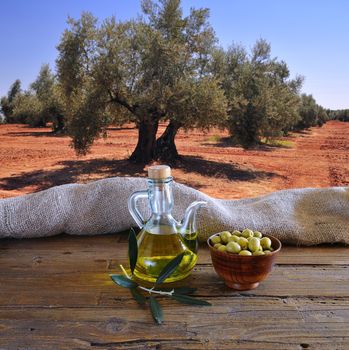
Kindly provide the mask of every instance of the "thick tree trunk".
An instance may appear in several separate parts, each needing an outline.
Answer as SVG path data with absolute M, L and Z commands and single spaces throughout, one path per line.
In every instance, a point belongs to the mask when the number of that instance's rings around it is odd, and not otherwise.
M 29 125 L 32 127 L 37 128 L 42 127 L 46 127 L 46 122 L 42 119 L 38 119 L 40 120 L 37 120 L 31 124 Z
M 175 137 L 179 129 L 182 125 L 178 122 L 170 121 L 163 134 L 159 138 L 156 143 L 155 159 L 167 162 L 175 162 L 179 157 L 179 155 L 175 143 Z
M 130 162 L 131 161 L 135 163 L 140 163 L 145 164 L 155 159 L 156 136 L 158 128 L 158 118 L 153 118 L 149 119 L 142 120 L 139 124 L 138 129 L 138 141 L 137 145 L 130 158 Z
M 63 115 L 56 115 L 54 119 L 53 132 L 56 134 L 61 134 L 65 132 L 65 128 L 64 117 Z

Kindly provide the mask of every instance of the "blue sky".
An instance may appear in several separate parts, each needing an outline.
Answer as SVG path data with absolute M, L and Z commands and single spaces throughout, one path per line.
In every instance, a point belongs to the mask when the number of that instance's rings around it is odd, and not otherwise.
M 273 55 L 288 62 L 292 75 L 300 74 L 306 77 L 303 89 L 305 93 L 312 93 L 318 103 L 327 108 L 349 108 L 349 1 L 344 0 L 198 0 L 182 0 L 183 11 L 186 15 L 191 7 L 210 7 L 210 21 L 222 46 L 227 47 L 233 42 L 240 43 L 250 48 L 259 37 L 271 42 Z M 100 19 L 113 15 L 122 20 L 134 17 L 140 12 L 140 1 L 134 0 L 0 0 L 0 32 L 1 36 L 0 57 L 0 96 L 4 95 L 15 79 L 20 78 L 25 89 L 34 80 L 42 64 L 47 62 L 53 67 L 57 55 L 56 46 L 66 25 L 67 16 L 79 17 L 81 11 L 90 11 Z

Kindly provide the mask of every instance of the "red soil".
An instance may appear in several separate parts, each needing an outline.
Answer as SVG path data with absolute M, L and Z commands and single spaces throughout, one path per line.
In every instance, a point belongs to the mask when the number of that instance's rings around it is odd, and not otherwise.
M 349 123 L 332 121 L 320 128 L 314 128 L 283 139 L 292 142 L 292 148 L 285 148 L 265 146 L 259 149 L 249 150 L 231 146 L 225 140 L 227 134 L 216 130 L 206 133 L 196 130 L 187 133 L 181 132 L 176 139 L 179 152 L 183 157 L 173 171 L 176 181 L 189 185 L 215 197 L 224 198 L 234 198 L 251 197 L 282 189 L 308 187 L 321 187 L 349 185 Z M 77 157 L 69 146 L 70 138 L 52 135 L 49 128 L 30 128 L 24 125 L 0 125 L 0 198 L 22 195 L 57 185 L 74 182 L 82 183 L 98 179 L 115 176 L 145 176 L 146 172 L 143 166 L 131 164 L 126 160 L 134 148 L 137 140 L 137 130 L 131 126 L 108 129 L 108 139 L 101 139 L 96 142 L 87 156 Z M 159 133 L 164 131 L 161 125 Z

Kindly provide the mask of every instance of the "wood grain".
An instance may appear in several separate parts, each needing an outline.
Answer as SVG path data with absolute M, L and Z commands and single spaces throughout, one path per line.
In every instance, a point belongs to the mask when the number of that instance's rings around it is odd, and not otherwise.
M 215 273 L 210 263 L 209 251 L 204 248 L 200 250 L 198 266 L 186 283 L 198 288 L 197 295 L 211 301 L 212 307 L 185 306 L 164 298 L 159 299 L 164 309 L 165 321 L 162 326 L 154 325 L 149 309 L 137 306 L 128 291 L 113 284 L 109 277 L 109 273 L 119 273 L 118 264 L 126 264 L 127 244 L 124 236 L 114 235 L 95 237 L 70 237 L 62 235 L 57 237 L 27 240 L 0 240 L 0 349 L 40 350 L 69 349 L 240 349 L 349 349 L 349 266 L 348 247 L 317 247 L 309 248 L 283 247 L 273 273 L 256 290 L 238 293 L 228 289 Z

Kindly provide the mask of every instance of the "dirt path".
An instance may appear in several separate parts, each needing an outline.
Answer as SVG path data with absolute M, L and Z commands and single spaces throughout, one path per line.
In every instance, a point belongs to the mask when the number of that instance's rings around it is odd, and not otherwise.
M 206 133 L 195 130 L 189 133 L 181 132 L 177 138 L 178 151 L 184 156 L 173 171 L 177 181 L 194 187 L 210 195 L 222 198 L 238 198 L 255 196 L 286 188 L 319 187 L 349 185 L 349 123 L 331 121 L 321 128 L 315 128 L 301 133 L 297 133 L 284 139 L 293 144 L 292 148 L 263 147 L 257 150 L 244 150 L 238 147 L 232 147 L 223 139 L 228 135 L 216 130 Z M 137 130 L 131 126 L 120 128 L 109 128 L 107 140 L 97 140 L 89 156 L 77 157 L 69 146 L 70 141 L 68 137 L 58 137 L 52 136 L 49 129 L 32 129 L 22 125 L 0 125 L 0 198 L 15 196 L 48 188 L 52 186 L 73 182 L 84 182 L 112 176 L 145 176 L 145 167 L 131 164 L 126 159 L 131 153 L 136 144 Z M 163 131 L 163 125 L 159 131 Z

